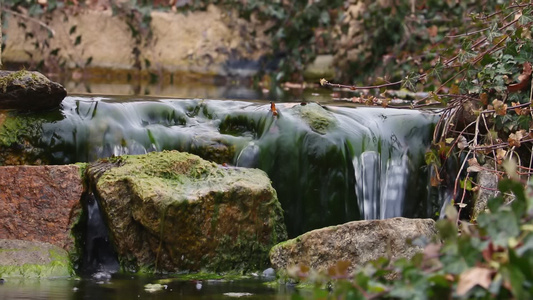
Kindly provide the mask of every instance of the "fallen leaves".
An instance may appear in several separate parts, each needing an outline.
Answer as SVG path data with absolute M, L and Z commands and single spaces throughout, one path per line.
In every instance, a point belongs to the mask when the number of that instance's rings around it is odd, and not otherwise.
M 272 113 L 273 116 L 278 116 L 278 114 L 275 103 L 274 102 L 270 102 L 271 106 L 271 109 L 270 109 Z
M 486 289 L 488 289 L 492 281 L 492 275 L 493 271 L 487 268 L 479 267 L 474 267 L 464 271 L 460 276 L 458 283 L 456 292 L 458 296 L 462 296 L 466 294 L 471 289 L 477 285 L 478 285 Z
M 520 147 L 521 143 L 520 141 L 521 141 L 526 134 L 526 132 L 525 130 L 521 130 L 519 131 L 514 132 L 516 133 L 511 133 L 508 138 L 508 140 L 509 146 L 514 147 Z
M 507 103 L 506 105 L 503 101 L 495 99 L 494 101 L 493 99 L 492 105 L 497 115 L 499 115 L 503 116 L 507 114 Z
M 338 261 L 334 266 L 329 267 L 327 271 L 329 276 L 332 278 L 345 278 L 349 276 L 348 270 L 351 265 L 351 261 L 346 261 L 340 260 L 342 261 Z
M 528 88 L 531 81 L 532 69 L 531 63 L 527 62 L 526 61 L 523 65 L 523 69 L 522 73 L 518 76 L 518 83 L 508 85 L 507 90 L 510 92 L 515 92 L 523 90 Z
M 496 151 L 496 158 L 497 164 L 501 165 L 503 161 L 507 154 L 507 151 L 501 148 L 498 148 Z
M 479 163 L 475 157 L 468 159 L 468 163 L 469 167 L 467 168 L 467 172 L 480 172 L 482 169 L 481 165 Z
M 468 142 L 466 138 L 462 135 L 459 135 L 457 139 L 457 147 L 462 150 L 468 147 Z

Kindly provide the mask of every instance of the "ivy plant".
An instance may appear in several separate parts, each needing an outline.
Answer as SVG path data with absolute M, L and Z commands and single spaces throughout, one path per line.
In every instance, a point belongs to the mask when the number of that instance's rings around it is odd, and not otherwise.
M 480 215 L 476 225 L 463 222 L 457 224 L 457 211 L 452 205 L 447 208 L 447 218 L 437 221 L 438 237 L 430 243 L 414 241 L 425 245 L 424 251 L 411 258 L 391 261 L 385 257 L 356 268 L 354 273 L 348 275 L 347 268 L 348 262 L 339 262 L 325 273 L 312 275 L 307 267 L 294 268 L 291 274 L 299 280 L 311 278 L 316 285 L 314 294 L 316 298 L 327 299 L 529 299 L 533 297 L 533 191 L 530 184 L 525 190 L 523 182 L 507 179 L 500 182 L 499 187 L 502 194 L 512 193 L 516 196 L 512 202 L 505 204 L 504 197 L 500 196 L 489 200 L 489 210 Z M 330 291 L 322 287 L 329 281 Z M 305 299 L 297 293 L 293 299 Z

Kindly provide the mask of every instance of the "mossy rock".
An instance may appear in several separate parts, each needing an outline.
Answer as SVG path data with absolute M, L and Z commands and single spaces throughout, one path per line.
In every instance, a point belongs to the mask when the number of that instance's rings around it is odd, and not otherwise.
M 43 149 L 36 145 L 38 140 L 42 135 L 42 127 L 43 119 L 30 114 L 20 114 L 16 112 L 0 112 L 0 165 L 46 164 L 49 161 L 42 155 Z
M 195 155 L 173 151 L 164 151 L 135 156 L 126 156 L 100 161 L 89 166 L 88 172 L 96 186 L 96 191 L 100 198 L 101 208 L 108 224 L 113 242 L 124 267 L 132 271 L 141 270 L 176 272 L 205 270 L 219 272 L 258 270 L 268 266 L 268 251 L 275 244 L 287 238 L 282 209 L 269 179 L 263 171 L 258 170 L 222 166 L 206 161 Z
M 336 127 L 338 122 L 334 115 L 318 104 L 314 103 L 310 103 L 306 105 L 301 105 L 295 106 L 291 109 L 293 113 L 297 115 L 308 124 L 311 129 L 316 132 L 323 135 L 333 128 Z
M 47 243 L 16 240 L 12 240 L 0 239 L 0 278 L 34 278 L 45 279 L 63 277 L 71 277 L 74 273 L 69 258 L 68 253 L 64 250 L 56 246 Z
M 11 109 L 27 111 L 32 111 L 45 110 L 58 107 L 67 94 L 65 88 L 59 84 L 52 81 L 40 73 L 23 70 L 17 72 L 7 71 L 0 71 L 0 109 Z

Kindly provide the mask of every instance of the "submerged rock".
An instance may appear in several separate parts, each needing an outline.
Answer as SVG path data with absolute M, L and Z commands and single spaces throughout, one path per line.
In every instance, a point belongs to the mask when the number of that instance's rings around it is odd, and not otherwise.
M 78 166 L 70 165 L 63 166 L 8 166 L 0 167 L 0 239 L 18 239 L 22 240 L 46 242 L 70 251 L 74 251 L 74 239 L 69 230 L 76 223 L 81 212 L 80 198 L 83 190 L 83 186 Z
M 267 176 L 261 170 L 224 167 L 204 160 L 197 156 L 175 151 L 164 151 L 135 156 L 126 156 L 100 161 L 90 165 L 88 170 L 96 185 L 96 191 L 100 198 L 102 211 L 108 223 L 111 236 L 123 266 L 132 270 L 142 269 L 173 272 L 182 271 L 196 271 L 202 269 L 214 271 L 245 270 L 255 270 L 263 268 L 268 264 L 268 252 L 273 245 L 287 238 L 281 206 Z
M 363 221 L 355 221 L 336 226 L 328 227 L 311 231 L 291 240 L 281 243 L 273 247 L 270 253 L 270 260 L 275 269 L 282 270 L 294 265 L 304 265 L 316 270 L 326 270 L 340 261 L 350 261 L 352 269 L 357 265 L 362 265 L 377 258 L 390 256 L 392 260 L 400 258 L 409 258 L 418 252 L 423 251 L 422 247 L 412 245 L 409 241 L 421 237 L 429 239 L 436 234 L 435 223 L 432 219 L 421 219 L 393 218 L 392 219 Z
M 68 253 L 64 250 L 48 243 L 0 239 L 0 278 L 46 278 L 69 277 L 74 274 L 69 260 Z
M 313 131 L 323 135 L 327 133 L 329 129 L 333 128 L 337 125 L 337 121 L 335 117 L 332 113 L 328 111 L 318 104 L 314 103 L 310 103 L 306 105 L 301 105 L 292 107 L 291 110 L 296 114 L 300 116 L 309 126 Z
M 22 70 L 17 72 L 7 71 L 0 71 L 0 109 L 12 109 L 30 111 L 44 110 L 58 107 L 67 94 L 65 88 L 59 84 L 52 81 L 40 73 Z

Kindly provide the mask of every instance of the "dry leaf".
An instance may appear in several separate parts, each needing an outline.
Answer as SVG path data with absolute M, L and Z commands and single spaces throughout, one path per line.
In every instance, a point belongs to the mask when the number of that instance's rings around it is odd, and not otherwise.
M 492 104 L 497 115 L 506 115 L 507 111 L 507 103 L 506 105 L 503 101 L 495 99 L 496 100 L 493 100 Z
M 511 135 L 513 134 L 511 134 L 508 139 L 509 146 L 514 147 L 520 147 L 520 145 L 521 145 L 519 140 L 517 139 L 512 138 Z
M 523 108 L 517 107 L 515 108 L 514 109 L 515 113 L 519 115 L 521 115 L 523 110 Z M 512 107 L 514 107 L 520 105 L 520 103 L 515 102 L 511 102 Z
M 459 86 L 458 86 L 454 84 L 452 84 L 449 91 L 450 94 L 459 94 L 460 92 Z
M 428 31 L 428 33 L 430 37 L 435 37 L 438 33 L 438 27 L 435 25 L 433 25 L 427 29 Z
M 274 102 L 271 102 L 271 111 L 273 116 L 277 116 L 278 114 L 276 107 Z
M 468 142 L 466 138 L 464 136 L 460 135 L 457 139 L 457 147 L 462 150 L 468 147 Z
M 482 104 L 483 105 L 487 105 L 488 103 L 488 94 L 484 92 L 485 93 L 481 93 L 480 96 L 480 101 Z
M 471 289 L 475 286 L 478 285 L 486 289 L 488 289 L 492 281 L 492 272 L 490 269 L 479 267 L 474 267 L 464 271 L 460 276 L 458 283 L 456 292 L 458 296 L 463 296 Z
M 424 256 L 424 259 L 428 259 L 437 258 L 440 254 L 441 244 L 440 244 L 433 243 L 429 244 L 425 247 L 423 252 Z
M 338 261 L 335 265 L 328 268 L 328 275 L 331 277 L 344 277 L 348 276 L 348 270 L 351 265 L 351 261 L 347 261 L 341 260 L 342 261 Z
M 310 269 L 308 266 L 301 264 L 297 265 L 292 265 L 288 267 L 287 268 L 287 273 L 289 277 L 294 278 L 304 278 L 310 275 L 309 274 Z
M 479 163 L 475 157 L 468 159 L 469 168 L 468 166 L 467 171 L 468 172 L 478 172 L 482 170 L 482 168 Z
M 526 133 L 525 130 L 521 130 L 514 133 L 511 133 L 508 138 L 508 140 L 509 146 L 514 147 L 520 147 L 521 143 L 520 142 Z
M 441 179 L 440 181 L 439 178 L 435 175 L 430 178 L 430 184 L 432 187 L 436 187 L 440 186 Z
M 532 68 L 531 64 L 529 62 L 525 62 L 523 65 L 523 69 L 522 73 L 518 76 L 518 83 L 508 85 L 508 91 L 511 92 L 516 92 L 525 89 L 529 87 L 529 83 L 531 82 Z
M 507 151 L 501 148 L 500 148 L 496 150 L 496 157 L 498 164 L 501 164 L 504 158 L 506 157 Z

